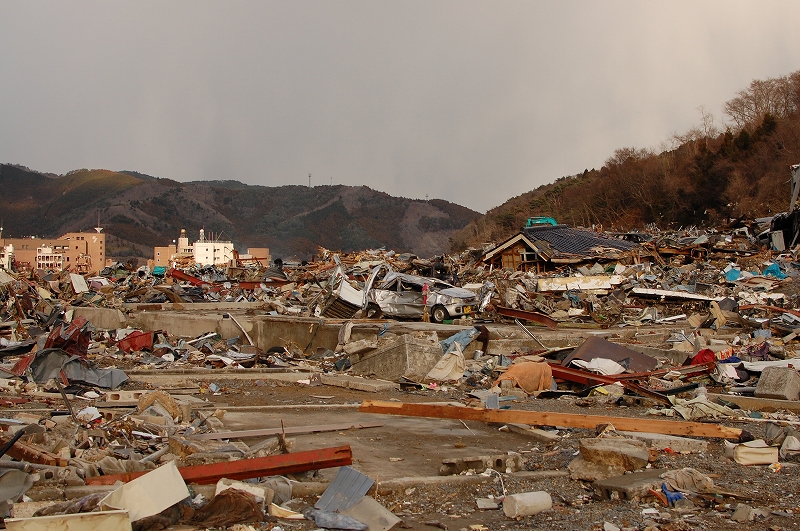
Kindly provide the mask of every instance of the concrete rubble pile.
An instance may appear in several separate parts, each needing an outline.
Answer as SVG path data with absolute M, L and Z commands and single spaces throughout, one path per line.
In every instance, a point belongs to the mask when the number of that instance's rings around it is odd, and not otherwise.
M 316 261 L 285 266 L 279 259 L 272 266 L 160 268 L 151 271 L 146 266 L 130 272 L 119 264 L 106 267 L 100 274 L 86 278 L 74 273 L 36 270 L 25 277 L 27 302 L 43 306 L 36 310 L 47 312 L 53 303 L 114 308 L 129 310 L 132 306 L 230 302 L 264 302 L 262 309 L 275 314 L 304 316 L 319 315 L 338 267 L 355 290 L 363 290 L 373 268 L 386 263 L 395 272 L 448 281 L 478 293 L 491 286 L 491 299 L 462 316 L 448 316 L 497 321 L 515 316 L 499 309 L 504 308 L 544 314 L 558 322 L 594 326 L 670 322 L 707 315 L 709 302 L 725 302 L 723 310 L 739 313 L 740 326 L 758 327 L 769 317 L 785 329 L 794 327 L 793 312 L 777 310 L 797 306 L 798 293 L 793 281 L 800 271 L 794 251 L 777 253 L 758 247 L 747 229 L 724 232 L 693 229 L 677 233 L 631 233 L 616 236 L 642 241 L 634 247 L 608 256 L 591 251 L 517 270 L 495 266 L 487 258 L 495 249 L 465 251 L 461 254 L 428 259 L 382 250 L 343 254 L 320 248 Z

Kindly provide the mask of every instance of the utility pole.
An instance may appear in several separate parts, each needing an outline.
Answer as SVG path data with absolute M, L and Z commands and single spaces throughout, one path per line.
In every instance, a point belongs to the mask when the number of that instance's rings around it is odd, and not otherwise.
M 309 183 L 308 185 L 310 189 L 311 186 L 311 173 L 309 173 Z

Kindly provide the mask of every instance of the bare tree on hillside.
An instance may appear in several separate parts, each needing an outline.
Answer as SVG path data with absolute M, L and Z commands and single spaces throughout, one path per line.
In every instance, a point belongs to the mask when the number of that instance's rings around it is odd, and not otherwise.
M 762 121 L 765 115 L 770 114 L 778 118 L 784 118 L 798 111 L 800 104 L 800 71 L 789 75 L 765 80 L 754 80 L 747 89 L 738 92 L 737 97 L 725 103 L 723 109 L 738 130 L 746 129 L 752 132 Z

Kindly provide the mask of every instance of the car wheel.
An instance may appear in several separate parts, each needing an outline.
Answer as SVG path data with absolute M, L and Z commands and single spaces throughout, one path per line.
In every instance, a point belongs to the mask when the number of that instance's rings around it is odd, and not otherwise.
M 438 305 L 433 307 L 431 315 L 431 319 L 436 323 L 441 323 L 445 320 L 449 318 L 449 315 L 446 309 L 442 305 Z
M 369 319 L 378 319 L 382 316 L 382 312 L 380 308 L 377 304 L 372 303 L 367 306 L 365 313 L 365 317 Z

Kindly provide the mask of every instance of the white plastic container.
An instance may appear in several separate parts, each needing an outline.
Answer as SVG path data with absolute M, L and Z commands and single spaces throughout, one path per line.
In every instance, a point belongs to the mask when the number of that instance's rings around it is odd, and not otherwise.
M 552 499 L 549 493 L 544 491 L 538 491 L 515 494 L 506 496 L 503 502 L 503 511 L 506 516 L 512 518 L 535 515 L 541 512 L 552 508 Z

